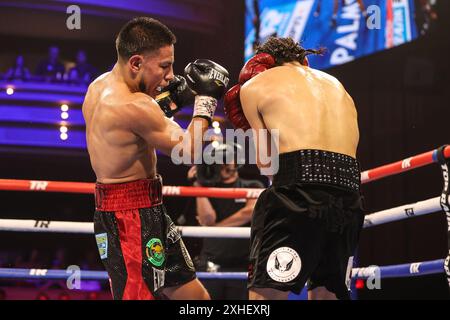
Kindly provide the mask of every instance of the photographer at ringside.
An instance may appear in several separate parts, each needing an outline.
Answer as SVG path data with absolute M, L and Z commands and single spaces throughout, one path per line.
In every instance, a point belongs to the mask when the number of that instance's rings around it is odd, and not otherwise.
M 195 259 L 197 271 L 218 272 L 247 272 L 249 260 L 249 239 L 219 238 L 204 238 L 200 255 Z M 243 162 L 236 159 L 230 163 L 225 163 L 227 153 L 233 152 L 233 155 L 239 155 L 242 147 L 235 143 L 222 143 L 212 149 L 212 153 L 217 152 L 221 153 L 224 159 L 223 164 L 202 164 L 191 168 L 188 173 L 188 180 L 193 181 L 193 186 L 199 186 L 223 188 L 264 188 L 263 183 L 257 180 L 248 180 L 240 178 L 238 170 Z M 236 199 L 196 197 L 196 216 L 200 226 L 241 227 L 249 227 L 256 199 Z M 248 299 L 247 280 L 204 279 L 202 283 L 210 294 L 211 298 L 215 300 L 224 300 L 231 299 L 244 300 Z

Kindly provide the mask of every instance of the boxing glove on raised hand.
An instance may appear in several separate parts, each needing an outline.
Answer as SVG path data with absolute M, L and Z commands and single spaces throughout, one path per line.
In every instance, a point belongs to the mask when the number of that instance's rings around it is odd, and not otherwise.
M 188 86 L 185 78 L 179 75 L 175 75 L 173 80 L 170 81 L 169 85 L 163 88 L 161 93 L 156 97 L 156 101 L 164 113 L 166 117 L 171 117 L 183 107 L 188 105 L 192 105 L 195 99 L 195 95 L 193 91 Z
M 197 59 L 196 61 L 188 64 L 184 71 L 187 82 L 190 88 L 199 95 L 203 95 L 213 97 L 218 100 L 222 98 L 228 85 L 229 79 L 229 73 L 225 68 L 211 60 L 205 59 Z
M 197 60 L 187 65 L 184 72 L 189 87 L 197 94 L 194 105 L 194 117 L 202 117 L 206 119 L 210 122 L 215 112 L 217 105 L 217 101 L 223 97 L 229 81 L 229 73 L 224 67 L 208 59 L 197 59 Z
M 240 101 L 240 91 L 241 85 L 237 84 L 230 89 L 224 96 L 224 112 L 234 127 L 234 128 L 246 130 L 251 128 L 249 123 L 244 114 Z
M 238 81 L 241 85 L 243 84 L 260 73 L 275 66 L 275 59 L 269 54 L 265 53 L 257 54 L 247 61 L 243 67 L 240 72 Z
M 238 84 L 234 86 L 225 94 L 224 103 L 224 111 L 226 115 L 235 128 L 239 128 L 245 130 L 250 129 L 251 127 L 244 114 L 240 100 L 240 89 L 243 84 L 260 73 L 275 66 L 275 59 L 270 54 L 262 53 L 254 56 L 248 60 L 241 70 L 239 75 Z

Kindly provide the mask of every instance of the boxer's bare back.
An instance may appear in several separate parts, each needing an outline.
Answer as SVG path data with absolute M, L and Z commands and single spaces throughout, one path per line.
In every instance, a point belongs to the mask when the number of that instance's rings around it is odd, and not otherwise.
M 245 115 L 253 129 L 279 129 L 279 154 L 300 149 L 318 149 L 331 151 L 355 157 L 359 138 L 356 109 L 352 99 L 338 80 L 323 72 L 292 62 L 268 70 L 251 79 L 242 87 L 240 97 Z

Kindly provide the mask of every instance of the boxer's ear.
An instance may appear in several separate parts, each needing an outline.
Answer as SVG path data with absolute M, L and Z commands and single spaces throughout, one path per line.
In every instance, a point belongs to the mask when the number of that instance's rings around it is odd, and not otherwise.
M 309 67 L 309 62 L 307 57 L 305 56 L 303 60 L 303 61 L 302 65 L 305 66 Z
M 137 72 L 140 70 L 143 62 L 143 59 L 141 55 L 134 55 L 129 58 L 128 62 L 132 71 Z

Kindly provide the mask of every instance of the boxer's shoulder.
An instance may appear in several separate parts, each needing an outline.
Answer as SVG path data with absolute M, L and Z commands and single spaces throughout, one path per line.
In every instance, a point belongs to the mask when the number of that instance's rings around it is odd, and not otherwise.
M 149 105 L 150 104 L 156 104 L 156 101 L 145 93 L 137 92 L 127 95 L 126 100 L 126 101 L 129 105 L 130 104 L 134 105 L 138 107 L 144 107 Z
M 343 88 L 343 86 L 339 80 L 335 77 L 323 71 L 311 68 L 306 68 L 307 72 L 310 74 L 313 79 L 327 83 L 336 87 Z
M 128 124 L 128 127 L 138 130 L 140 128 L 145 131 L 164 128 L 166 125 L 164 114 L 155 100 L 149 96 L 143 93 L 132 93 L 119 107 L 119 113 L 118 113 L 121 122 Z
M 123 106 L 127 111 L 132 111 L 138 114 L 144 113 L 146 114 L 155 116 L 157 113 L 162 119 L 164 115 L 157 102 L 151 97 L 143 93 L 137 92 L 133 93 L 127 97 L 126 101 L 124 101 Z
M 261 88 L 268 87 L 266 86 L 270 85 L 273 80 L 273 76 L 267 76 L 268 73 L 270 73 L 271 69 L 270 69 L 255 76 L 244 83 L 241 87 L 241 91 L 252 92 L 257 91 Z
M 248 87 L 254 90 L 261 87 L 267 89 L 267 87 L 273 87 L 279 85 L 284 82 L 293 80 L 289 75 L 292 68 L 284 66 L 278 66 L 266 70 L 266 71 L 260 73 L 249 80 L 243 85 L 243 88 Z
M 104 80 L 112 73 L 109 71 L 107 72 L 106 72 L 100 75 L 95 79 L 91 82 L 90 86 L 93 85 L 94 85 L 99 82 Z
M 285 67 L 282 66 L 269 69 L 259 74 L 252 78 L 242 85 L 241 90 L 241 98 L 244 96 L 250 97 L 251 99 L 262 98 L 271 95 L 277 94 L 277 92 L 281 94 L 282 88 L 287 86 L 290 81 L 292 81 L 292 77 L 289 77 L 286 73 Z

